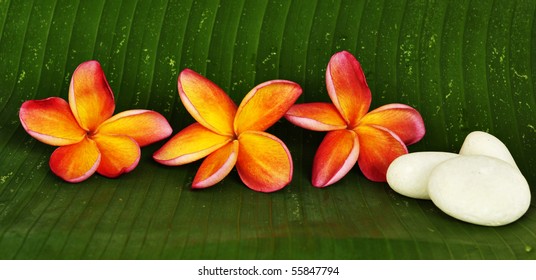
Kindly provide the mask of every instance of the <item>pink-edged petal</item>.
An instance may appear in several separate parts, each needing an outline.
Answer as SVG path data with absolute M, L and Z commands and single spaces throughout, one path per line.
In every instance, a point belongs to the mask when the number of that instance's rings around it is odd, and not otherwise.
M 186 109 L 200 124 L 213 131 L 219 134 L 233 136 L 233 123 L 237 108 L 235 104 L 231 99 L 224 91 L 211 81 L 190 69 L 185 69 L 180 74 L 178 80 L 178 85 L 179 95 Z
M 112 116 L 115 108 L 114 97 L 111 88 L 110 88 L 100 64 L 96 61 L 88 61 L 79 65 L 72 75 L 69 91 L 69 105 L 76 119 L 81 127 L 89 131 L 94 131 L 103 122 Z
M 212 186 L 225 178 L 231 171 L 234 167 L 237 160 L 239 145 L 238 141 L 235 140 L 229 143 L 210 154 L 202 163 L 192 183 L 192 188 L 206 188 Z
M 140 159 L 141 152 L 139 146 L 135 140 L 127 136 L 121 135 L 105 135 L 101 133 L 100 134 L 94 135 L 92 139 L 94 140 L 101 154 L 101 161 L 97 169 L 97 172 L 102 175 L 107 177 L 114 178 L 124 173 L 132 171 L 137 165 Z
M 154 111 L 146 110 L 128 110 L 115 115 L 106 121 L 98 128 L 96 133 L 101 133 L 111 135 L 125 135 L 132 138 L 142 147 L 163 139 L 171 135 L 172 129 L 167 120 L 160 114 Z
M 101 155 L 95 142 L 85 137 L 78 143 L 57 148 L 52 154 L 49 163 L 51 169 L 56 175 L 69 182 L 74 183 L 81 182 L 95 173 L 101 161 Z
M 251 189 L 261 192 L 273 192 L 281 189 L 291 182 L 293 171 L 293 165 L 290 153 L 284 143 L 273 135 L 264 132 L 254 131 L 247 131 L 239 135 L 239 152 L 236 165 L 241 180 Z
M 258 85 L 254 88 L 245 96 L 238 109 L 234 123 L 234 130 L 237 135 L 247 130 L 258 131 L 263 131 L 270 127 L 282 117 L 294 103 L 301 94 L 302 90 L 300 86 L 294 82 L 283 80 L 273 80 Z
M 402 140 L 393 132 L 383 127 L 374 125 L 368 126 L 363 125 L 357 127 L 356 131 L 358 135 L 360 146 L 360 154 L 358 160 L 359 167 L 363 173 L 369 180 L 379 182 L 386 182 L 386 173 L 389 166 L 396 158 L 407 153 L 408 152 L 406 147 Z
M 186 164 L 205 157 L 233 140 L 232 137 L 220 135 L 206 128 L 197 122 L 184 129 L 174 136 L 163 146 L 153 154 L 153 158 L 159 163 L 172 166 Z
M 285 115 L 285 118 L 292 123 L 303 128 L 316 131 L 329 131 L 345 129 L 347 125 L 345 121 L 340 114 L 334 105 L 329 103 L 307 103 L 305 104 L 296 104 L 289 109 Z
M 79 126 L 72 113 L 67 102 L 59 97 L 52 97 L 41 100 L 30 100 L 23 103 L 19 112 L 19 118 L 24 129 L 33 137 L 42 142 L 50 145 L 59 146 L 69 145 L 80 142 L 86 136 L 86 131 Z
M 359 63 L 351 53 L 343 51 L 332 55 L 326 71 L 326 83 L 329 96 L 338 110 L 346 121 L 349 127 L 355 127 L 358 123 L 361 117 L 367 113 L 371 102 L 371 93 L 366 81 L 363 71 Z
M 415 143 L 422 139 L 425 134 L 425 128 L 423 120 L 419 112 L 410 106 L 402 104 L 389 104 L 380 107 L 368 113 L 362 118 L 361 123 L 363 125 L 376 125 L 384 127 L 398 135 L 403 142 L 407 145 L 410 145 Z
M 358 139 L 356 133 L 350 130 L 338 130 L 329 132 L 324 138 L 317 151 L 314 158 L 313 165 L 312 184 L 316 187 L 324 187 L 336 183 L 346 175 L 353 167 L 356 163 L 358 158 L 360 149 Z

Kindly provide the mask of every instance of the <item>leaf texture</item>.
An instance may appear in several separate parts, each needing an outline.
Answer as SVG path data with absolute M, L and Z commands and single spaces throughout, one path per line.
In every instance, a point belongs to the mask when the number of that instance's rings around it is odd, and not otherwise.
M 536 259 L 536 214 L 534 202 L 524 217 L 511 225 L 495 228 L 467 224 L 446 216 L 430 202 L 414 200 L 397 195 L 386 184 L 367 181 L 356 166 L 339 182 L 323 190 L 311 186 L 312 158 L 325 133 L 302 130 L 282 119 L 267 131 L 286 143 L 294 160 L 294 178 L 288 187 L 269 195 L 253 192 L 243 185 L 235 169 L 218 185 L 206 190 L 190 190 L 199 162 L 179 167 L 160 166 L 150 158 L 164 141 L 142 148 L 138 168 L 114 180 L 96 175 L 77 185 L 66 183 L 52 173 L 47 163 L 54 148 L 36 141 L 25 132 L 18 119 L 18 111 L 23 101 L 56 96 L 67 99 L 71 74 L 81 62 L 94 59 L 101 64 L 115 96 L 116 112 L 137 108 L 161 112 L 172 124 L 175 133 L 194 122 L 180 102 L 177 89 L 177 74 L 186 67 L 200 73 L 221 87 L 238 104 L 252 87 L 270 79 L 286 79 L 300 84 L 304 91 L 298 102 L 329 102 L 325 81 L 326 66 L 332 54 L 345 49 L 355 55 L 362 65 L 372 94 L 371 110 L 388 103 L 405 103 L 419 110 L 428 130 L 422 141 L 409 147 L 410 152 L 425 150 L 458 151 L 465 136 L 473 130 L 489 131 L 505 142 L 535 193 L 536 179 L 536 94 L 536 2 L 529 0 L 506 1 L 288 1 L 248 0 L 226 1 L 207 0 L 69 1 L 0 1 L 0 259 Z

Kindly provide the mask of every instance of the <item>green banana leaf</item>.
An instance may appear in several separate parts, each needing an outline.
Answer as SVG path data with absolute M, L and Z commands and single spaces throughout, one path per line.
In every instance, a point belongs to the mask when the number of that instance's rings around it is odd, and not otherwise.
M 268 130 L 286 143 L 292 153 L 295 167 L 292 183 L 281 191 L 269 194 L 253 192 L 242 184 L 235 170 L 222 182 L 209 189 L 193 191 L 190 184 L 200 163 L 168 168 L 152 161 L 152 155 L 165 141 L 143 148 L 139 167 L 115 180 L 96 175 L 78 184 L 67 184 L 51 172 L 47 162 L 54 148 L 36 141 L 23 130 L 17 113 L 23 101 L 54 96 L 67 97 L 70 76 L 79 63 L 96 58 L 101 63 L 116 97 L 116 112 L 139 107 L 159 111 L 170 121 L 175 133 L 193 122 L 177 96 L 177 75 L 184 68 L 192 68 L 221 86 L 237 104 L 253 86 L 270 79 L 289 79 L 302 85 L 304 92 L 298 102 L 328 101 L 324 74 L 330 56 L 339 50 L 348 50 L 360 60 L 373 95 L 372 108 L 393 102 L 409 104 L 421 112 L 428 132 L 421 142 L 409 147 L 410 152 L 428 150 L 457 152 L 469 131 L 482 130 L 494 134 L 507 145 L 535 194 L 536 171 L 536 0 L 503 1 L 420 1 L 228 0 L 142 0 L 136 1 L 2 0 L 0 10 L 0 259 L 536 259 L 536 213 L 534 199 L 526 215 L 513 224 L 500 227 L 484 227 L 458 221 L 444 214 L 429 201 L 411 199 L 393 192 L 387 184 L 370 182 L 356 168 L 335 185 L 322 189 L 314 188 L 310 182 L 313 156 L 325 133 L 306 131 L 282 120 Z

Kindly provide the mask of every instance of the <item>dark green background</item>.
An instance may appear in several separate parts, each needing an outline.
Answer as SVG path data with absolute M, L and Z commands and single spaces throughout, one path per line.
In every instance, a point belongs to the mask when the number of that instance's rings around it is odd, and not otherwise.
M 536 212 L 533 204 L 525 216 L 511 225 L 496 228 L 471 225 L 446 216 L 429 201 L 420 201 L 398 195 L 385 184 L 367 181 L 357 167 L 338 183 L 322 190 L 310 185 L 312 158 L 324 134 L 302 130 L 282 120 L 268 130 L 285 141 L 294 157 L 294 181 L 282 191 L 270 194 L 257 193 L 243 186 L 234 170 L 222 183 L 203 191 L 191 191 L 190 184 L 199 164 L 164 168 L 153 161 L 151 155 L 163 142 L 142 149 L 142 158 L 136 170 L 115 180 L 96 175 L 79 184 L 67 184 L 51 173 L 47 161 L 54 148 L 33 140 L 20 125 L 17 111 L 24 100 L 58 96 L 66 98 L 71 74 L 81 61 L 99 59 L 116 96 L 117 112 L 135 108 L 148 108 L 160 112 L 171 122 L 175 133 L 193 121 L 178 99 L 176 84 L 179 71 L 190 67 L 218 84 L 238 103 L 253 86 L 269 79 L 287 79 L 299 83 L 305 91 L 298 102 L 329 101 L 323 76 L 331 54 L 341 50 L 351 51 L 361 62 L 373 95 L 372 108 L 395 102 L 410 104 L 422 113 L 428 133 L 420 143 L 409 147 L 410 151 L 435 150 L 457 152 L 466 135 L 473 130 L 486 130 L 501 139 L 509 148 L 535 193 L 536 103 L 534 91 L 536 84 L 536 1 L 210 1 L 67 1 L 0 1 L 0 258 L 8 259 L 406 259 L 536 259 Z

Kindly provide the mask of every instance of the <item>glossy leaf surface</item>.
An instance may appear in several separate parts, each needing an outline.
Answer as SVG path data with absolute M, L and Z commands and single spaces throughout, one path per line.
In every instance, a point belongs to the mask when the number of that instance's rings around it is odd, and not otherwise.
M 210 189 L 190 190 L 199 163 L 169 167 L 154 162 L 151 156 L 165 141 L 142 148 L 140 162 L 134 171 L 112 180 L 96 174 L 79 184 L 66 183 L 52 173 L 47 164 L 54 148 L 38 142 L 25 132 L 17 116 L 23 101 L 56 96 L 67 99 L 71 74 L 81 62 L 94 59 L 100 61 L 115 97 L 116 113 L 130 109 L 149 109 L 162 113 L 172 125 L 175 133 L 194 122 L 179 100 L 176 80 L 181 69 L 189 68 L 203 75 L 225 90 L 237 105 L 254 85 L 277 78 L 300 83 L 304 91 L 298 102 L 329 102 L 325 81 L 326 64 L 334 53 L 345 49 L 355 55 L 364 70 L 372 95 L 371 110 L 390 103 L 405 103 L 420 111 L 426 125 L 426 136 L 418 143 L 409 147 L 410 151 L 435 150 L 457 152 L 467 134 L 476 129 L 492 133 L 506 144 L 536 194 L 536 94 L 536 1 L 296 1 L 242 0 L 68 1 L 38 0 L 32 1 L 0 1 L 0 259 L 422 259 L 536 259 L 536 213 L 534 201 L 526 215 L 514 224 L 495 228 L 472 225 L 448 217 L 430 202 L 401 197 L 384 184 L 366 180 L 356 165 L 340 182 L 323 189 L 314 188 L 310 182 L 313 156 L 325 133 L 302 130 L 282 119 L 267 130 L 287 144 L 294 161 L 294 175 L 290 186 L 271 194 L 253 192 L 242 184 L 235 168 L 223 181 Z

